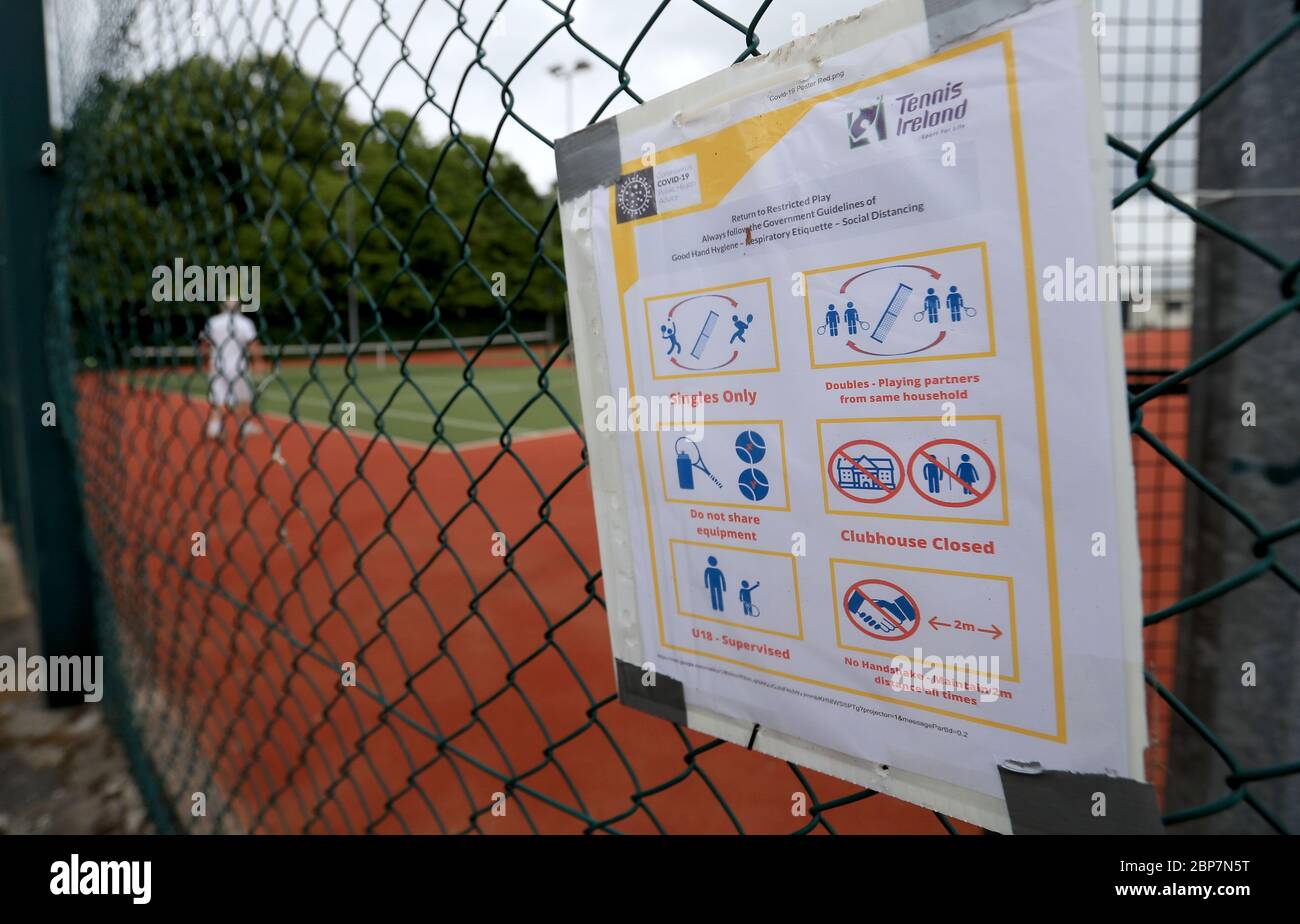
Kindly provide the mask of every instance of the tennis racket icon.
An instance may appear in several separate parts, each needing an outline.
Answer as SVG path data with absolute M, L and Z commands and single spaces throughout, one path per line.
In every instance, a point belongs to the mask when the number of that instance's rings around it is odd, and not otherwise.
M 691 466 L 702 473 L 719 488 L 723 488 L 723 483 L 711 472 L 703 461 L 698 444 L 687 437 L 679 437 L 674 446 L 675 452 L 680 455 L 684 455 L 689 459 Z
M 963 310 L 968 317 L 975 317 L 977 313 L 977 307 L 967 305 L 963 305 Z M 923 321 L 926 315 L 926 311 L 923 309 L 915 313 L 914 317 L 914 321 L 919 322 Z

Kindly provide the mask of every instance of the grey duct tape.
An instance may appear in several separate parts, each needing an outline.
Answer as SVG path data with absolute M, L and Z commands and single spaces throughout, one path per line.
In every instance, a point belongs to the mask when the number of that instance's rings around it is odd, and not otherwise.
M 937 51 L 944 46 L 1000 20 L 1027 10 L 1036 0 L 924 0 L 927 23 L 932 51 Z
M 619 137 L 616 119 L 611 117 L 558 140 L 555 147 L 557 178 L 559 199 L 562 204 L 597 188 L 613 185 L 619 177 L 621 167 Z
M 658 672 L 654 673 L 654 686 L 648 686 L 642 683 L 644 671 L 639 665 L 616 659 L 616 670 L 619 698 L 622 703 L 668 721 L 685 725 L 687 717 L 683 683 Z
M 1014 834 L 1164 834 L 1154 788 L 1150 784 L 1103 774 L 1086 774 L 1055 770 L 1038 770 L 1027 772 L 1008 768 L 1005 764 L 999 767 L 1007 810 Z

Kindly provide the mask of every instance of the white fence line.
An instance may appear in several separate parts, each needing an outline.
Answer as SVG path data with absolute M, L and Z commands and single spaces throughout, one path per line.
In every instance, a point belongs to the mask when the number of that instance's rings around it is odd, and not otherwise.
M 358 359 L 373 355 L 380 361 L 391 354 L 399 358 L 413 350 L 417 343 L 420 350 L 451 349 L 454 345 L 467 350 L 486 345 L 490 340 L 494 346 L 509 347 L 521 341 L 525 343 L 549 343 L 554 333 L 544 330 L 512 334 L 480 335 L 451 339 L 447 338 L 397 341 L 371 341 L 355 345 L 338 343 L 276 345 L 265 348 L 267 359 L 333 355 L 347 355 L 355 349 Z M 193 358 L 197 356 L 198 350 L 195 345 L 176 346 L 135 346 L 130 349 L 129 355 L 136 359 Z

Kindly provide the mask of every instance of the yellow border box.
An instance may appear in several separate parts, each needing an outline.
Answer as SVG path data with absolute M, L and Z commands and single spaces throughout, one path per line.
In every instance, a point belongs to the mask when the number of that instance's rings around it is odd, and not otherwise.
M 789 473 L 785 445 L 784 422 L 776 419 L 765 420 L 731 420 L 701 421 L 699 426 L 730 426 L 747 425 L 776 426 L 779 432 L 781 464 L 785 497 L 784 507 L 771 504 L 689 500 L 668 496 L 668 477 L 664 465 L 663 437 L 665 431 L 658 431 L 658 452 L 662 491 L 665 502 L 700 507 L 715 507 L 764 511 L 790 512 Z M 667 431 L 675 435 L 679 431 Z
M 910 362 L 934 362 L 996 356 L 996 348 L 987 246 L 984 241 L 972 243 L 887 257 L 856 263 L 820 268 L 804 272 L 805 282 L 811 276 L 903 260 L 917 259 L 969 249 L 978 249 L 980 253 L 984 284 L 985 315 L 987 324 L 989 349 L 983 352 L 952 354 L 928 354 L 912 356 L 868 358 L 830 363 L 817 363 L 815 354 L 811 302 L 811 286 L 804 284 L 804 302 L 808 340 L 810 366 L 815 369 L 840 368 Z
M 1018 654 L 1018 639 L 1015 608 L 1014 581 L 1011 576 L 1007 576 L 874 562 L 832 557 L 829 561 L 833 599 L 835 607 L 835 631 L 837 647 L 891 659 L 904 656 L 911 664 L 912 660 L 906 651 L 893 653 L 857 647 L 844 642 L 841 635 L 841 590 L 835 579 L 835 564 L 852 565 L 942 575 L 955 577 L 1001 581 L 1006 582 L 1009 605 L 1008 615 L 1012 670 L 1011 675 L 999 674 L 998 679 L 1010 682 L 1020 682 L 1020 668 Z M 913 671 L 918 668 L 913 662 Z
M 797 561 L 793 554 L 745 547 L 678 539 L 669 539 L 669 552 L 668 561 L 671 568 L 676 608 L 679 615 L 728 626 L 746 631 L 802 641 L 804 636 L 800 593 L 799 589 Z M 676 545 L 721 549 L 726 551 L 769 556 L 788 559 L 792 570 L 795 609 L 798 628 L 798 634 L 793 634 L 758 628 L 750 624 L 740 623 L 688 611 L 681 605 L 681 596 L 672 548 Z
M 770 277 L 760 277 L 753 279 L 722 284 L 686 291 L 645 297 L 643 306 L 645 317 L 646 340 L 650 363 L 649 369 L 652 379 L 657 381 L 739 375 L 766 374 L 780 371 L 780 361 L 772 283 Z M 769 315 L 774 365 L 769 368 L 730 370 L 696 371 L 659 375 L 655 371 L 655 342 L 652 334 L 650 318 L 650 302 L 707 294 L 719 294 L 726 289 L 759 284 L 766 284 L 769 307 Z
M 1001 415 L 960 415 L 958 420 L 990 420 L 995 423 L 997 435 L 998 480 L 1002 507 L 1002 517 L 998 519 L 919 515 L 835 509 L 830 506 L 830 489 L 826 472 L 827 464 L 823 435 L 823 424 L 913 422 L 942 422 L 943 417 L 917 416 L 864 418 L 825 418 L 816 420 L 819 455 L 819 471 L 823 490 L 824 508 L 827 515 L 839 515 L 935 522 L 950 522 L 970 524 L 1004 526 L 1009 525 L 1009 518 L 1004 441 Z M 910 472 L 903 472 L 902 477 L 911 478 Z M 908 460 L 904 459 L 902 464 L 907 465 Z
M 1000 50 L 1004 68 L 1019 219 L 1039 457 L 1054 702 L 1055 729 L 1042 731 L 812 678 L 669 642 L 666 633 L 648 481 L 640 432 L 633 432 L 649 539 L 652 588 L 662 647 L 798 682 L 1047 741 L 1068 743 L 1053 503 L 1036 273 L 1033 249 L 1015 59 L 1011 31 L 1003 30 L 916 61 L 799 101 L 658 152 L 659 163 L 701 151 L 715 166 L 702 174 L 702 202 L 694 206 L 624 224 L 617 224 L 614 187 L 609 187 L 607 208 L 630 394 L 636 394 L 626 296 L 639 277 L 634 229 L 639 226 L 715 207 L 749 169 L 815 105 L 988 47 Z M 625 173 L 639 168 L 638 160 L 624 163 Z

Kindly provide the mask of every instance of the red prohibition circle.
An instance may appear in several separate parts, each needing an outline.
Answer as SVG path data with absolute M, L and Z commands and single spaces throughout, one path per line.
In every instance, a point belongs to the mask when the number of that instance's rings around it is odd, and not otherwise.
M 953 438 L 940 438 L 924 444 L 913 453 L 908 462 L 908 475 L 913 488 L 922 498 L 937 505 L 956 508 L 971 506 L 985 499 L 991 494 L 997 479 L 997 472 L 990 457 L 983 450 L 969 442 Z M 925 493 L 911 475 L 912 468 L 917 460 L 929 448 L 939 444 L 964 446 L 974 452 L 987 463 L 989 474 L 987 488 L 982 494 L 977 492 L 971 499 L 960 501 L 945 501 L 934 498 Z M 944 471 L 951 477 L 956 478 L 955 474 L 950 472 Z
M 883 641 L 900 641 L 906 639 L 915 633 L 922 620 L 919 606 L 913 597 L 901 587 L 883 579 L 866 579 L 857 582 L 848 588 L 842 601 L 844 613 L 852 625 L 867 636 Z M 883 585 L 896 591 L 907 599 L 916 615 L 911 628 L 899 635 L 882 635 L 872 631 L 859 623 L 849 606 L 849 600 L 858 588 L 868 584 Z M 863 594 L 863 599 L 874 608 L 874 604 L 867 595 Z M 887 620 L 895 621 L 886 615 Z
M 901 457 L 885 444 L 873 440 L 861 439 L 844 443 L 832 452 L 827 467 L 827 475 L 832 486 L 845 497 L 857 503 L 874 504 L 885 502 L 898 495 L 907 479 L 907 474 L 903 466 Z M 838 484 L 835 475 L 835 462 L 839 456 L 844 455 L 852 460 L 845 451 L 849 446 L 873 446 L 885 451 L 896 464 L 897 482 L 892 491 L 875 498 L 865 498 L 852 495 Z

